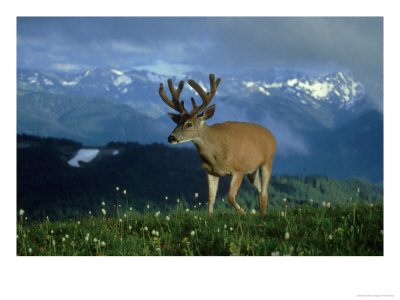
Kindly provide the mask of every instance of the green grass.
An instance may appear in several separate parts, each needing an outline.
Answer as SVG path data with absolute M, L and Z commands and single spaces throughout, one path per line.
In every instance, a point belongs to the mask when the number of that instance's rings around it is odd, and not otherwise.
M 174 209 L 156 216 L 155 212 L 150 213 L 120 212 L 117 208 L 111 217 L 102 214 L 64 221 L 52 221 L 47 218 L 41 222 L 30 222 L 23 216 L 18 216 L 17 231 L 17 255 L 70 256 L 132 256 L 159 256 L 212 255 L 216 256 L 239 255 L 255 255 L 260 256 L 277 255 L 346 256 L 383 255 L 383 203 L 356 203 L 332 205 L 330 207 L 305 204 L 298 206 L 285 205 L 283 209 L 270 210 L 265 216 L 249 212 L 246 216 L 236 213 L 233 209 L 217 208 L 212 216 L 208 217 L 205 208 L 187 211 L 181 203 Z

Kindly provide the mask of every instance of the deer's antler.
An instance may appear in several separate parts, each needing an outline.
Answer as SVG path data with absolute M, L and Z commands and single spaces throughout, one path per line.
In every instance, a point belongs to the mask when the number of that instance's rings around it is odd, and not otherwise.
M 209 92 L 205 92 L 203 88 L 196 82 L 192 79 L 188 79 L 188 84 L 198 93 L 202 100 L 202 104 L 198 107 L 195 102 L 193 98 L 191 98 L 192 106 L 193 104 L 193 110 L 188 114 L 190 115 L 194 115 L 199 113 L 205 109 L 209 104 L 212 100 L 216 93 L 216 91 L 221 80 L 219 77 L 216 81 L 214 74 L 210 74 L 209 76 L 210 84 L 210 90 Z
M 179 83 L 177 89 L 175 89 L 173 84 L 172 79 L 168 79 L 168 83 L 169 89 L 172 97 L 172 101 L 167 97 L 165 93 L 163 84 L 161 82 L 160 85 L 159 92 L 160 96 L 162 99 L 168 106 L 182 114 L 187 113 L 186 108 L 185 110 L 183 101 L 179 101 L 179 98 L 184 85 L 184 81 L 182 79 Z

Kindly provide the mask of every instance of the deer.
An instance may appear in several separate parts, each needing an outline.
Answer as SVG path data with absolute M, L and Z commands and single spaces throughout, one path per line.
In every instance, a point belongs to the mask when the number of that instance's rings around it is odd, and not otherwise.
M 215 95 L 221 79 L 215 80 L 214 74 L 209 74 L 210 85 L 210 91 L 206 92 L 199 84 L 191 78 L 186 82 L 195 90 L 202 100 L 202 104 L 198 107 L 193 97 L 191 97 L 192 110 L 189 112 L 185 109 L 184 102 L 179 100 L 185 81 L 180 81 L 176 90 L 171 77 L 167 80 L 172 100 L 167 97 L 162 83 L 160 83 L 159 94 L 162 100 L 171 108 L 180 114 L 168 113 L 169 117 L 175 122 L 176 126 L 168 137 L 168 143 L 175 144 L 191 141 L 197 149 L 202 165 L 206 171 L 208 183 L 208 215 L 212 214 L 220 176 L 232 176 L 227 200 L 238 213 L 246 214 L 245 210 L 236 203 L 235 199 L 245 174 L 258 191 L 258 199 L 260 214 L 265 215 L 267 210 L 268 194 L 268 186 L 271 176 L 273 161 L 276 149 L 276 139 L 270 131 L 261 125 L 244 122 L 228 121 L 221 123 L 216 123 L 210 126 L 204 122 L 214 116 L 215 104 L 208 106 Z

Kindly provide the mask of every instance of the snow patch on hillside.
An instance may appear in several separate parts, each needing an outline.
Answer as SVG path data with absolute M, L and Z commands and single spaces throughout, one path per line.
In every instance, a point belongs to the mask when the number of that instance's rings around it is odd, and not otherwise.
M 68 164 L 72 167 L 80 167 L 79 162 L 81 161 L 86 162 L 86 163 L 91 161 L 98 155 L 99 151 L 99 149 L 80 149 L 74 157 L 68 161 Z

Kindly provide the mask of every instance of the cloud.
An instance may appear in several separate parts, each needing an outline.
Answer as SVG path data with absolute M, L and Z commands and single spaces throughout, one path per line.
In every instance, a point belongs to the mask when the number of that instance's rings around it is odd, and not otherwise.
M 383 71 L 383 18 L 379 17 L 200 17 L 193 18 L 183 17 L 84 18 L 38 18 L 18 17 L 17 21 L 18 55 L 18 67 L 43 68 L 59 64 L 88 65 L 102 68 L 106 67 L 127 68 L 134 66 L 149 66 L 154 70 L 162 69 L 163 73 L 182 72 L 190 66 L 219 73 L 238 73 L 253 68 L 286 67 L 311 71 L 326 72 L 341 70 L 351 71 L 357 79 L 367 81 L 371 79 L 382 85 Z M 382 94 L 374 97 L 382 99 Z

